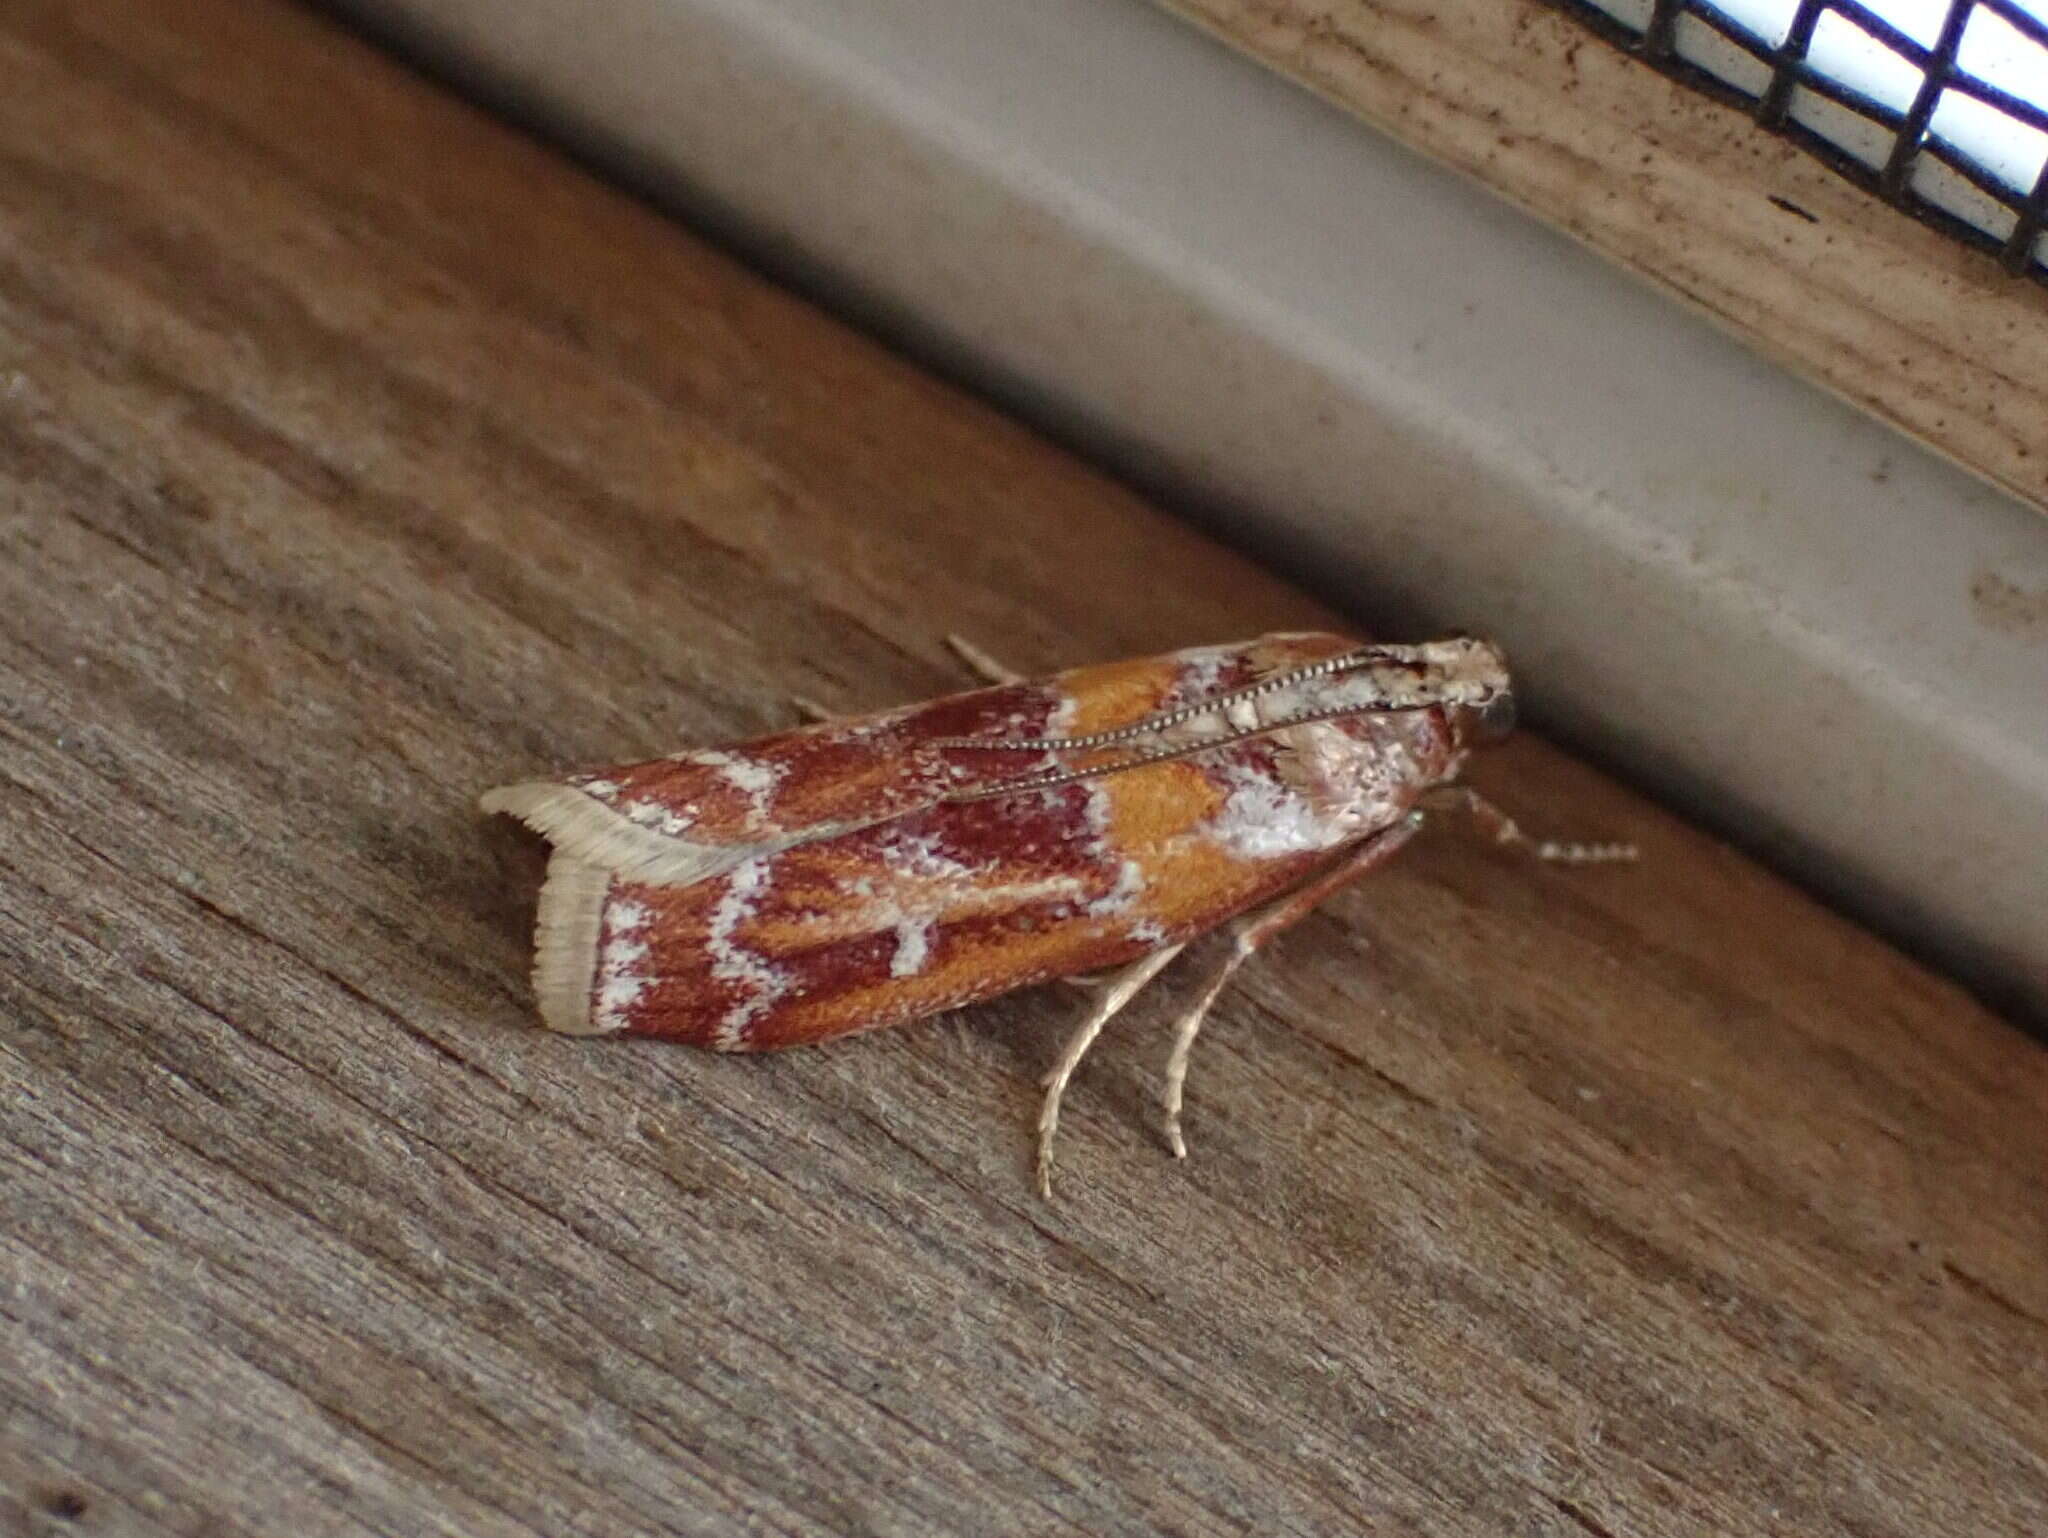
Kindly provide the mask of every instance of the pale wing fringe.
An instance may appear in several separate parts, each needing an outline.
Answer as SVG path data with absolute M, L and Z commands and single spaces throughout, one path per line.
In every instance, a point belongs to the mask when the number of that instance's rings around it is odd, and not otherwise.
M 668 837 L 636 825 L 580 791 L 560 784 L 530 782 L 489 790 L 479 800 L 484 813 L 511 815 L 549 840 L 552 848 L 547 875 L 538 898 L 532 980 L 541 1019 L 550 1030 L 573 1035 L 609 1034 L 597 1021 L 593 998 L 605 912 L 614 876 L 654 883 L 686 885 L 730 868 L 760 850 L 751 846 L 711 846 Z
M 549 840 L 553 850 L 537 908 L 533 984 L 542 1020 L 552 1030 L 573 1035 L 608 1034 L 612 1028 L 599 1024 L 593 1001 L 604 916 L 614 878 L 654 885 L 686 886 L 722 874 L 744 861 L 845 832 L 864 824 L 818 825 L 790 837 L 744 844 L 711 845 L 665 835 L 638 825 L 574 787 L 545 782 L 530 782 L 489 790 L 479 800 L 483 812 L 512 815 Z
M 850 832 L 869 823 L 815 824 L 792 835 L 746 843 L 710 844 L 667 835 L 637 824 L 574 787 L 550 782 L 530 782 L 489 790 L 479 800 L 484 812 L 510 814 L 544 836 L 562 853 L 623 878 L 653 885 L 686 886 L 720 874 L 747 860 Z
M 592 997 L 603 918 L 612 874 L 558 850 L 552 855 L 538 904 L 532 982 L 543 1023 L 553 1030 L 572 1035 L 608 1034 L 593 1019 Z

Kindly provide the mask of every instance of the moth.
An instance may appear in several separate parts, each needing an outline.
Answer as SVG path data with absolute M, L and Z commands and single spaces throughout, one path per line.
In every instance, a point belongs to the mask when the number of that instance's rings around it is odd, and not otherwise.
M 1027 681 L 956 645 L 992 679 L 987 687 L 884 712 L 820 721 L 739 744 L 488 791 L 482 809 L 519 818 L 553 846 L 537 912 L 534 981 L 542 1021 L 559 1032 L 659 1036 L 727 1052 L 770 1051 L 905 1022 L 1052 979 L 1090 978 L 1094 999 L 1048 1077 L 1038 1129 L 1038 1184 L 1048 1194 L 1061 1096 L 1101 1029 L 1193 939 L 1228 923 L 1234 938 L 1227 955 L 1176 1024 L 1163 1094 L 1166 1137 L 1176 1157 L 1187 1152 L 1180 1121 L 1189 1055 L 1203 1020 L 1233 973 L 1270 938 L 1409 842 L 1431 809 L 1462 806 L 1498 837 L 1548 860 L 1630 859 L 1629 847 L 1537 843 L 1456 778 L 1470 752 L 1512 728 L 1514 694 L 1501 650 L 1466 636 L 1411 645 L 1365 645 L 1332 633 L 1298 633 L 1081 668 Z

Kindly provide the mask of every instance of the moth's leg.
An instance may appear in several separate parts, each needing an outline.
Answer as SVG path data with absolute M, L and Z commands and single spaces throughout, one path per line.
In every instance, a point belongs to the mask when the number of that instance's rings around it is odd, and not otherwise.
M 1365 875 L 1403 846 L 1421 827 L 1421 816 L 1413 814 L 1364 842 L 1352 852 L 1298 888 L 1238 919 L 1232 927 L 1232 948 L 1196 1000 L 1177 1023 L 1168 1062 L 1163 1097 L 1165 1133 L 1176 1158 L 1187 1157 L 1180 1121 L 1191 1051 L 1204 1019 L 1233 975 L 1264 944 L 1309 913 L 1340 888 Z
M 1025 682 L 1025 676 L 1007 667 L 959 634 L 948 634 L 944 639 L 947 646 L 969 669 L 988 683 L 995 685 L 1005 685 Z
M 802 724 L 807 725 L 823 724 L 836 718 L 836 713 L 829 710 L 804 695 L 791 696 L 791 701 Z
M 1151 953 L 1108 975 L 1088 1014 L 1070 1038 L 1058 1060 L 1045 1079 L 1046 1093 L 1038 1122 L 1038 1181 L 1041 1195 L 1049 1199 L 1053 1142 L 1058 1122 L 1061 1098 L 1077 1067 L 1103 1028 L 1142 988 L 1184 948 L 1178 943 Z
M 1425 808 L 1458 807 L 1468 812 L 1498 843 L 1520 849 L 1538 859 L 1560 863 L 1587 864 L 1635 861 L 1639 852 L 1633 843 L 1580 843 L 1533 839 L 1524 834 L 1506 813 L 1468 786 L 1440 786 L 1425 792 L 1418 803 Z

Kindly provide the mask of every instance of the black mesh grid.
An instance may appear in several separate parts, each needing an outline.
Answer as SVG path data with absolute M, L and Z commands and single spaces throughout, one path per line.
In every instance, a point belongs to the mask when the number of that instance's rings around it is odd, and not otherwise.
M 1645 6 L 1601 5 L 1589 0 L 1553 0 L 1561 9 L 1666 74 L 1748 110 L 1762 126 L 1796 141 L 1848 178 L 1929 224 L 1998 255 L 2009 272 L 2048 282 L 2048 267 L 2039 248 L 2048 213 L 2048 160 L 2027 185 L 2019 188 L 1929 126 L 1947 93 L 1972 99 L 2017 124 L 2048 134 L 2048 109 L 1962 69 L 1956 60 L 1972 17 L 1981 12 L 1996 15 L 2024 38 L 2048 50 L 2048 23 L 2014 0 L 1952 0 L 1933 44 L 1923 44 L 1857 0 L 1800 0 L 1783 41 L 1775 46 L 1708 0 L 1649 0 L 1640 23 L 1614 13 L 1643 11 Z M 1832 11 L 1921 75 L 1913 101 L 1904 111 L 1880 102 L 1816 67 L 1809 57 L 1816 29 Z M 1792 116 L 1795 90 L 1811 92 L 1886 136 L 1890 147 L 1881 165 L 1872 165 L 1836 136 Z M 1699 59 L 1682 56 L 1678 28 L 1684 18 L 1691 18 L 1770 71 L 1760 92 L 1724 77 Z M 1996 215 L 1980 222 L 1932 202 L 1916 184 L 1914 172 L 1924 159 L 1941 163 L 2012 218 L 2009 230 Z

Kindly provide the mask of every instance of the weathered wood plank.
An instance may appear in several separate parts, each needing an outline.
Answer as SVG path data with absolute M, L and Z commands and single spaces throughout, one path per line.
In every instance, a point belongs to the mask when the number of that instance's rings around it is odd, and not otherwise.
M 691 1532 L 2030 1532 L 2048 1520 L 2048 1073 L 2035 1046 L 1851 927 L 1537 742 L 1513 745 L 1481 777 L 1532 824 L 1643 842 L 1639 870 L 1552 872 L 1441 833 L 1274 948 L 1222 1008 L 1196 1059 L 1187 1165 L 1164 1158 L 1152 1123 L 1162 1002 L 1106 1043 L 1069 1098 L 1060 1203 L 1032 1196 L 1026 1124 L 1074 1000 L 1049 990 L 913 1029 L 756 1062 L 537 1032 L 523 984 L 532 849 L 471 811 L 484 784 L 777 725 L 795 692 L 853 709 L 954 683 L 938 637 L 957 628 L 1031 667 L 1328 620 L 1300 598 L 299 11 L 262 0 L 82 0 L 0 13 L 0 1457 L 0 1521 L 21 1532 L 407 1534 Z

